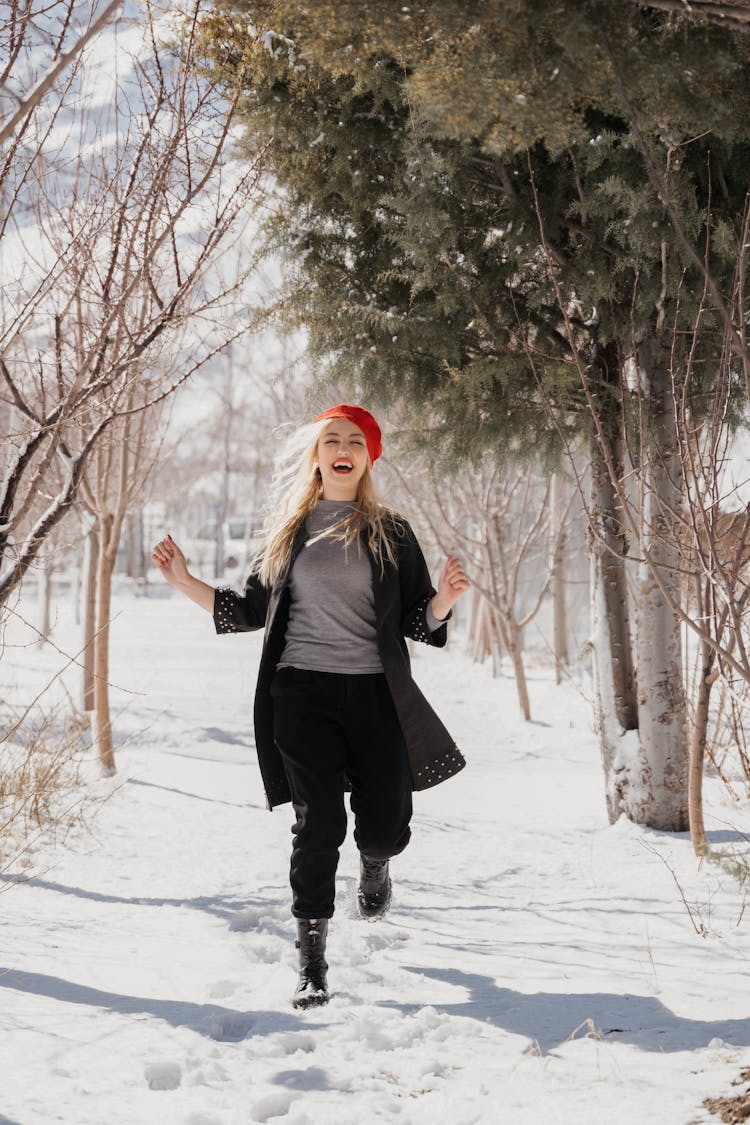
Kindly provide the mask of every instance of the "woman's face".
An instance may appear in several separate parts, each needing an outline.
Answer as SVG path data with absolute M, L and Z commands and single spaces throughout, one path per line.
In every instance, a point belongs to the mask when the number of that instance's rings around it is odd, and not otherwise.
M 368 465 L 368 450 L 363 432 L 355 425 L 345 419 L 333 418 L 318 439 L 317 455 L 323 486 L 323 498 L 337 500 L 355 500 L 358 486 Z

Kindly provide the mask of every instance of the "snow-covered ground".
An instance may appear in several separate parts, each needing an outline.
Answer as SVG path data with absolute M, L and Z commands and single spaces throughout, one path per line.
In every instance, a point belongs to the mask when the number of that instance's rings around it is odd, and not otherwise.
M 0 930 L 0 1125 L 141 1125 L 231 1125 L 275 1121 L 288 1125 L 356 1125 L 361 1122 L 541 1125 L 548 1123 L 670 1125 L 715 1121 L 702 1106 L 703 1098 L 725 1094 L 750 1061 L 750 918 L 735 880 L 713 865 L 698 868 L 688 838 L 607 824 L 589 704 L 573 683 L 556 689 L 546 670 L 530 676 L 535 723 L 518 719 L 513 684 L 467 662 L 457 641 L 441 652 L 417 650 L 414 672 L 469 759 L 460 776 L 416 797 L 413 842 L 393 864 L 395 902 L 387 919 L 370 925 L 355 916 L 356 856 L 351 838 L 343 851 L 329 946 L 331 1004 L 303 1014 L 290 1008 L 295 960 L 287 883 L 290 808 L 266 812 L 253 749 L 249 712 L 260 636 L 215 637 L 208 617 L 161 586 L 147 598 L 120 590 L 112 634 L 119 774 L 113 782 L 88 834 L 79 830 L 62 843 L 38 842 L 19 882 L 4 874 Z M 62 659 L 51 649 L 9 648 L 0 668 L 10 698 L 26 697 Z M 716 847 L 741 846 L 750 818 L 710 784 L 708 826 Z M 63 608 L 54 640 L 72 652 L 79 646 L 78 631 Z

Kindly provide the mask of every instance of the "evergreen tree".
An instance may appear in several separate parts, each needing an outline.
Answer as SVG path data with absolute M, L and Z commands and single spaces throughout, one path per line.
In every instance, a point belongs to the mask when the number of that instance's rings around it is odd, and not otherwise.
M 649 422 L 641 436 L 642 472 L 655 511 L 645 516 L 640 544 L 664 582 L 675 581 L 676 563 L 667 513 L 680 509 L 670 395 L 689 341 L 693 361 L 692 406 L 697 418 L 712 383 L 727 332 L 739 337 L 729 307 L 750 159 L 742 112 L 750 86 L 745 43 L 721 30 L 681 24 L 652 11 L 587 3 L 435 4 L 424 9 L 344 2 L 301 5 L 290 2 L 227 4 L 203 27 L 210 65 L 230 73 L 247 68 L 245 112 L 250 144 L 269 143 L 284 197 L 275 218 L 279 239 L 297 264 L 290 307 L 309 330 L 313 350 L 367 399 L 408 401 L 424 440 L 439 441 L 459 456 L 555 443 L 574 430 L 591 433 L 602 606 L 611 651 L 596 653 L 600 679 L 600 721 L 611 817 L 622 812 L 658 827 L 684 828 L 686 766 L 678 623 L 661 588 L 640 606 L 639 700 L 635 700 L 623 568 L 612 559 L 626 547 L 610 470 L 621 462 L 627 404 L 620 379 L 625 356 L 636 357 L 646 394 L 638 402 Z M 640 756 L 618 771 L 612 707 L 620 729 L 640 730 Z M 707 279 L 712 308 L 700 315 Z

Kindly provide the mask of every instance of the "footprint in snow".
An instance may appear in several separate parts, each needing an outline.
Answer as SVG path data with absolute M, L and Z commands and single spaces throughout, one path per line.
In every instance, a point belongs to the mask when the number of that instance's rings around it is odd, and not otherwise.
M 274 1083 L 291 1090 L 303 1091 L 320 1090 L 331 1090 L 330 1082 L 326 1071 L 316 1066 L 311 1066 L 304 1069 L 289 1070 L 277 1073 L 273 1078 Z M 339 1085 L 339 1089 L 343 1088 Z
M 214 982 L 209 988 L 208 993 L 211 999 L 219 1000 L 226 999 L 233 995 L 237 990 L 238 986 L 236 982 L 225 980 Z
M 370 924 L 360 919 L 358 929 L 352 936 L 341 956 L 342 961 L 354 968 L 366 966 L 370 961 L 374 953 L 401 948 L 411 938 L 407 931 L 392 929 L 381 929 L 374 933 Z M 361 940 L 354 940 L 355 936 Z
M 253 1026 L 253 1019 L 249 1016 L 244 1015 L 239 1014 L 217 1014 L 208 1016 L 201 1026 L 203 1031 L 214 1040 L 222 1042 L 238 1042 L 245 1038 Z
M 409 940 L 409 934 L 403 931 L 389 931 L 385 932 L 368 934 L 366 938 L 366 943 L 368 947 L 372 952 L 396 947 Z
M 260 1099 L 251 1107 L 251 1120 L 255 1122 L 265 1122 L 273 1118 L 280 1117 L 288 1113 L 292 1104 L 300 1095 L 286 1091 L 276 1091 Z
M 281 1049 L 276 1053 L 286 1055 L 292 1055 L 299 1051 L 310 1053 L 316 1050 L 316 1040 L 311 1034 L 298 1032 L 281 1032 L 274 1035 L 274 1043 Z
M 250 907 L 235 914 L 230 920 L 229 929 L 234 932 L 263 931 L 269 931 L 273 933 L 278 933 L 288 925 L 288 911 L 281 908 L 275 908 L 271 906 Z
M 268 941 L 266 942 L 256 942 L 246 951 L 249 960 L 260 963 L 267 964 L 271 964 L 278 963 L 282 960 L 287 947 L 279 942 Z
M 170 1061 L 162 1061 L 164 1062 L 145 1064 L 144 1075 L 150 1090 L 158 1091 L 173 1090 L 180 1086 L 182 1079 L 182 1070 L 178 1063 Z

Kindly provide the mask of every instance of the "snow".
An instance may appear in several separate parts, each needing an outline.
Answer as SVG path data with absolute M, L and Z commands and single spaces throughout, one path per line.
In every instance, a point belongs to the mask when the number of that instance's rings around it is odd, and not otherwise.
M 386 920 L 368 925 L 354 913 L 357 857 L 350 837 L 343 848 L 329 947 L 331 1002 L 326 1008 L 297 1013 L 291 1006 L 295 958 L 287 881 L 290 808 L 267 812 L 252 747 L 251 696 L 260 645 L 259 635 L 216 637 L 205 613 L 156 584 L 147 597 L 120 586 L 114 599 L 112 678 L 118 776 L 91 781 L 101 803 L 88 831 L 36 842 L 26 858 L 2 875 L 0 1121 L 24 1125 L 146 1125 L 234 1125 L 270 1121 L 293 1125 L 350 1125 L 359 1122 L 543 1125 L 549 1123 L 673 1125 L 712 1121 L 702 1099 L 726 1094 L 750 1058 L 748 919 L 738 883 L 714 864 L 698 866 L 687 838 L 606 821 L 601 771 L 589 706 L 572 680 L 557 689 L 547 669 L 530 670 L 532 705 L 543 721 L 524 724 L 517 714 L 514 683 L 468 663 L 457 635 L 442 652 L 416 647 L 415 676 L 456 737 L 470 764 L 459 776 L 416 797 L 412 844 L 393 864 L 394 904 Z M 27 701 L 65 661 L 55 650 L 22 647 L 22 626 L 10 623 L 1 676 L 6 699 Z M 712 779 L 706 795 L 709 838 L 715 847 L 741 847 L 750 819 Z M 70 606 L 61 599 L 54 639 L 59 649 L 78 652 L 81 637 Z M 34 599 L 25 594 L 24 616 L 35 619 Z M 75 696 L 78 671 L 61 675 Z

